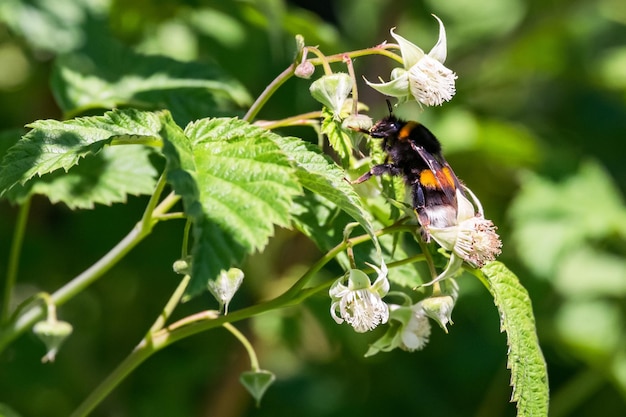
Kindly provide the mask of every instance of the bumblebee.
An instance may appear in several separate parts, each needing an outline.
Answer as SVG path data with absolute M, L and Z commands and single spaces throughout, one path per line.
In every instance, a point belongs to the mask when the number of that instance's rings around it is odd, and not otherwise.
M 457 223 L 457 203 L 456 194 L 457 190 L 463 191 L 459 180 L 443 156 L 440 142 L 424 125 L 415 121 L 406 121 L 396 118 L 390 111 L 390 115 L 379 121 L 370 129 L 360 131 L 374 138 L 382 139 L 382 147 L 387 155 L 385 163 L 373 166 L 370 170 L 355 181 L 357 184 L 366 181 L 372 177 L 387 174 L 394 176 L 402 176 L 406 184 L 411 190 L 412 205 L 417 214 L 418 220 L 422 228 L 422 236 L 427 243 L 430 239 L 428 230 L 429 226 L 438 227 L 448 227 Z

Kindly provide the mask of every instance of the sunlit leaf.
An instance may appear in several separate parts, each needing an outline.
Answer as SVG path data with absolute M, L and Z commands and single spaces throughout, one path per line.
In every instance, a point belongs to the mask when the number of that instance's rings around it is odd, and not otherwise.
M 327 157 L 320 152 L 317 147 L 297 138 L 274 136 L 276 142 L 295 164 L 296 168 L 296 174 L 303 187 L 330 201 L 359 223 L 370 235 L 374 236 L 374 230 L 369 213 L 364 208 L 359 197 L 345 177 L 345 172 Z
M 54 120 L 41 120 L 28 125 L 32 130 L 6 152 L 0 166 L 0 195 L 19 202 L 28 195 L 35 193 L 47 194 L 53 201 L 63 201 L 72 207 L 92 207 L 94 203 L 109 204 L 125 200 L 126 194 L 136 194 L 149 193 L 152 189 L 156 172 L 147 157 L 147 151 L 132 149 L 125 155 L 123 151 L 111 150 L 105 155 L 94 157 L 115 140 L 117 144 L 130 143 L 160 143 L 159 134 L 160 124 L 156 114 L 127 110 L 110 112 L 102 116 L 80 118 L 62 122 Z M 89 155 L 91 157 L 67 175 L 63 175 Z
M 243 255 L 264 248 L 276 225 L 284 227 L 290 226 L 293 197 L 301 192 L 293 167 L 278 146 L 275 134 L 250 125 L 242 120 L 217 118 L 200 120 L 187 126 L 184 132 L 171 123 L 165 122 L 167 143 L 164 149 L 169 165 L 168 178 L 177 193 L 183 197 L 187 214 L 193 219 L 195 241 L 192 264 L 192 279 L 187 292 L 188 296 L 196 295 L 207 288 L 207 282 L 216 278 L 221 272 L 241 262 Z
M 519 417 L 548 415 L 549 392 L 547 370 L 546 364 L 538 341 L 531 301 L 527 291 L 519 282 L 518 278 L 500 262 L 492 262 L 482 269 L 485 278 L 484 282 L 494 298 L 494 302 L 500 314 L 501 331 L 506 332 L 509 349 L 507 365 L 511 372 L 511 384 L 513 388 L 512 400 L 516 402 Z

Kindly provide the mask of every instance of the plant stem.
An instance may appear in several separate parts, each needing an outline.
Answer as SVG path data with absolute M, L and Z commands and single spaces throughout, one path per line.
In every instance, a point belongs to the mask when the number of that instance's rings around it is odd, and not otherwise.
M 246 350 L 249 356 L 251 364 L 251 370 L 256 372 L 260 370 L 258 359 L 252 345 L 246 337 L 235 327 L 229 323 L 224 323 L 223 326 L 240 341 Z
M 214 310 L 203 311 L 184 318 L 145 337 L 122 363 L 106 378 L 96 388 L 73 413 L 70 417 L 82 417 L 86 415 L 92 410 L 127 376 L 154 353 L 178 341 L 202 332 L 252 317 L 265 312 L 298 304 L 307 298 L 321 291 L 328 289 L 335 279 L 329 280 L 313 287 L 303 288 L 316 273 L 349 245 L 353 245 L 365 242 L 372 239 L 367 233 L 341 242 L 322 257 L 299 279 L 287 291 L 275 298 L 225 315 L 220 315 Z M 376 232 L 377 236 L 404 230 L 412 230 L 412 227 L 397 224 Z
M 80 417 L 87 416 L 107 395 L 111 390 L 101 388 L 112 388 L 116 386 L 145 360 L 159 349 L 144 339 L 122 362 L 117 368 L 102 381 L 98 389 L 94 390 L 82 404 L 72 413 L 70 417 Z
M 287 68 L 272 81 L 265 89 L 253 104 L 243 118 L 243 120 L 250 122 L 253 120 L 264 105 L 278 88 L 283 84 L 293 75 L 295 68 L 295 64 L 292 64 Z
M 151 334 L 163 328 L 163 327 L 171 315 L 175 308 L 179 303 L 186 289 L 191 278 L 191 275 L 185 275 L 166 304 L 161 314 L 157 318 L 151 328 L 146 337 L 151 337 Z
M 384 44 L 372 48 L 368 48 L 354 51 L 327 56 L 323 59 L 317 58 L 308 60 L 314 65 L 326 65 L 330 63 L 343 61 L 347 57 L 352 59 L 358 57 L 377 54 L 388 57 L 400 63 L 404 63 L 401 57 L 386 49 L 399 48 L 397 44 Z M 288 67 L 271 82 L 259 96 L 242 119 L 246 121 L 251 122 L 269 99 L 294 73 L 296 65 L 293 63 Z
M 156 223 L 156 220 L 151 220 L 153 215 L 161 215 L 169 210 L 181 198 L 171 193 L 150 213 L 146 212 L 143 219 L 139 221 L 131 231 L 121 241 L 99 260 L 79 275 L 52 294 L 51 298 L 55 305 L 61 305 L 85 289 L 108 271 L 149 234 Z M 28 329 L 39 319 L 43 316 L 44 311 L 41 306 L 36 305 L 21 315 L 0 332 L 0 352 L 16 338 Z M 163 189 L 158 185 L 156 190 Z M 154 195 L 151 201 L 155 200 Z
M 19 263 L 30 207 L 31 199 L 29 196 L 24 203 L 20 206 L 17 219 L 11 247 L 7 269 L 6 281 L 4 291 L 4 297 L 0 319 L 0 328 L 8 323 L 10 315 L 10 309 L 13 291 L 14 286 L 17 278 L 19 267 Z

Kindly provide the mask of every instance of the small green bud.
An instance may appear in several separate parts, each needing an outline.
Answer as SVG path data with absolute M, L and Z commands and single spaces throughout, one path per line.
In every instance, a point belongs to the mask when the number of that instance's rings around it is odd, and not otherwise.
M 452 311 L 455 305 L 455 299 L 449 295 L 445 295 L 443 296 L 438 296 L 432 297 L 422 300 L 421 304 L 425 314 L 429 317 L 437 322 L 447 334 L 447 323 L 454 324 L 451 318 Z
M 217 278 L 208 282 L 208 288 L 209 290 L 220 304 L 220 309 L 223 307 L 225 315 L 228 311 L 228 306 L 231 300 L 239 288 L 244 278 L 244 272 L 236 268 L 232 268 L 227 271 L 223 270 Z
M 173 265 L 173 269 L 175 273 L 182 275 L 187 275 L 191 273 L 190 257 L 187 257 L 189 258 L 176 260 Z
M 352 80 L 349 74 L 343 73 L 333 73 L 335 74 L 326 75 L 313 82 L 310 87 L 311 95 L 318 101 L 331 111 L 336 119 L 340 118 L 340 113 L 346 100 L 352 91 Z
M 33 331 L 38 338 L 45 344 L 47 351 L 46 355 L 42 358 L 42 362 L 54 362 L 56 354 L 67 337 L 72 333 L 73 329 L 72 325 L 68 322 L 55 320 L 38 321 L 33 327 Z

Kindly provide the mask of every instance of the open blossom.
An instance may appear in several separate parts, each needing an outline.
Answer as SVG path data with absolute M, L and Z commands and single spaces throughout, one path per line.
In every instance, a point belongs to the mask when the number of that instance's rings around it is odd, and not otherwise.
M 331 309 L 331 315 L 339 325 L 345 321 L 351 325 L 356 332 L 364 332 L 372 330 L 380 324 L 386 323 L 389 317 L 389 307 L 382 300 L 389 290 L 389 282 L 387 278 L 387 266 L 383 263 L 380 269 L 373 267 L 378 273 L 378 277 L 372 285 L 368 276 L 362 270 L 351 269 L 348 274 L 336 281 L 330 289 L 329 294 L 332 300 Z M 347 285 L 342 284 L 347 275 L 348 281 Z
M 485 264 L 494 260 L 501 252 L 502 243 L 496 231 L 496 227 L 491 220 L 485 219 L 480 203 L 471 191 L 465 187 L 465 191 L 469 193 L 475 202 L 477 209 L 463 194 L 459 189 L 456 193 L 456 197 L 458 206 L 456 223 L 448 227 L 436 227 L 430 226 L 428 230 L 433 239 L 445 250 L 452 252 L 446 269 L 432 281 L 423 285 L 430 285 L 443 279 L 453 277 L 459 272 L 464 261 L 476 268 L 482 268 Z
M 439 21 L 439 38 L 436 44 L 427 55 L 421 48 L 395 33 L 391 29 L 391 35 L 399 45 L 405 68 L 395 68 L 391 74 L 390 82 L 372 83 L 366 81 L 371 87 L 386 95 L 396 97 L 401 101 L 405 101 L 411 96 L 420 103 L 429 106 L 440 105 L 447 101 L 451 100 L 456 92 L 455 81 L 457 77 L 455 73 L 443 65 L 447 54 L 447 45 L 445 28 L 442 22 L 438 17 L 433 15 Z
M 465 197 L 461 191 L 457 189 L 456 196 L 458 208 L 456 225 L 444 228 L 430 227 L 429 231 L 432 237 L 445 249 L 451 251 L 475 268 L 481 268 L 488 262 L 493 261 L 501 252 L 501 242 L 496 232 L 496 228 L 491 220 L 485 219 L 480 206 L 477 213 L 473 204 Z

